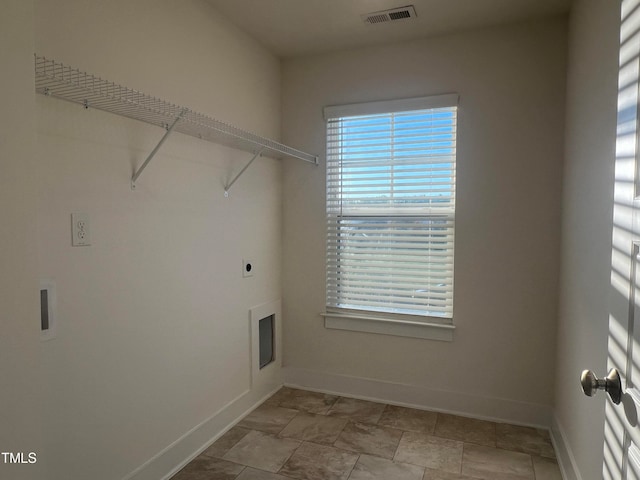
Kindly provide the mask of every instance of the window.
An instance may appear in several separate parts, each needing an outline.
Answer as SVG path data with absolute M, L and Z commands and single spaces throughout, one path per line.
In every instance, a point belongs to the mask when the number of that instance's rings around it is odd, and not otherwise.
M 327 317 L 338 314 L 413 322 L 451 324 L 453 313 L 453 278 L 456 154 L 457 94 L 434 97 L 331 107 L 326 107 L 327 131 Z

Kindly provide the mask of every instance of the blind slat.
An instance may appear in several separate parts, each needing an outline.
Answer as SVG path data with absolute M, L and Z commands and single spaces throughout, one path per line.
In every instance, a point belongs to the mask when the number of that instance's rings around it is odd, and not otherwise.
M 377 113 L 329 118 L 327 125 L 327 307 L 452 318 L 453 296 L 455 173 L 457 107 L 442 106 L 438 103 L 439 108 L 403 111 L 399 113 Z M 333 106 L 330 112 L 353 112 L 354 106 L 345 109 Z

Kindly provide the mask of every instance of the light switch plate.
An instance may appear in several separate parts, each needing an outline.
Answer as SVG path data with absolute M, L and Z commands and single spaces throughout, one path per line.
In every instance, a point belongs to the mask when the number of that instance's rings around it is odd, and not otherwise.
M 91 246 L 91 241 L 90 230 L 89 215 L 85 213 L 72 213 L 71 217 L 72 221 L 72 246 Z

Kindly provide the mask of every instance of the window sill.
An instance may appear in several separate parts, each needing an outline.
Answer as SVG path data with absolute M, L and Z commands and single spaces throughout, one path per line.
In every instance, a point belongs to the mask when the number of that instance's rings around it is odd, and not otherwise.
M 455 325 L 438 324 L 377 318 L 372 316 L 347 314 L 326 312 L 321 314 L 325 321 L 325 328 L 399 336 L 434 340 L 452 342 Z

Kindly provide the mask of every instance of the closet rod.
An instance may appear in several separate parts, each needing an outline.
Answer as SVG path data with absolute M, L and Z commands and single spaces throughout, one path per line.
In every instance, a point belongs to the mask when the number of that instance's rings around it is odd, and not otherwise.
M 58 98 L 80 104 L 87 108 L 94 108 L 168 129 L 163 138 L 141 167 L 133 174 L 132 185 L 171 132 L 175 131 L 208 141 L 228 146 L 252 153 L 259 152 L 265 156 L 276 158 L 291 157 L 318 165 L 318 156 L 310 154 L 275 141 L 238 128 L 208 116 L 106 80 L 96 76 L 56 61 L 35 54 L 35 89 L 37 93 Z

